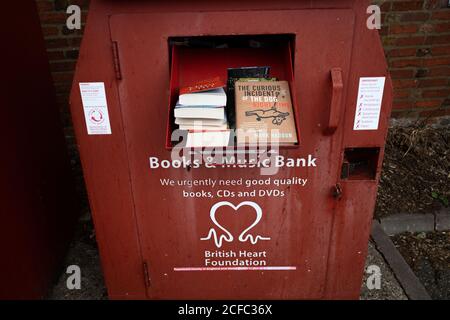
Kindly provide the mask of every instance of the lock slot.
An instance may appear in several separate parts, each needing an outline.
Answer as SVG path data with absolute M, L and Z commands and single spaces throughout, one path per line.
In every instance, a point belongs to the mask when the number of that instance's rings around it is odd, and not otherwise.
M 346 148 L 344 152 L 344 156 L 341 173 L 341 180 L 375 180 L 377 175 L 377 171 L 380 151 L 380 148 L 376 147 L 365 147 L 363 148 Z

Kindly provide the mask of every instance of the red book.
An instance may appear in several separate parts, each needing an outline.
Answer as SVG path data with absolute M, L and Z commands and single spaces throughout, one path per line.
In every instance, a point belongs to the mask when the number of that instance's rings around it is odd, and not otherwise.
M 180 90 L 179 94 L 181 95 L 183 94 L 199 92 L 211 90 L 220 88 L 225 87 L 225 82 L 219 77 L 215 77 L 215 78 L 203 80 L 195 83 L 189 86 L 181 87 Z

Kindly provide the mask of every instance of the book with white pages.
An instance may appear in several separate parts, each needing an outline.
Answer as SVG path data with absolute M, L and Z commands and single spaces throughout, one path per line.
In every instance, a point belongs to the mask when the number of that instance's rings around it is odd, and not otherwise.
M 221 126 L 228 123 L 226 119 L 201 119 L 181 118 L 175 118 L 175 124 L 180 125 L 194 125 L 198 122 L 200 122 L 204 125 L 211 126 Z
M 228 146 L 230 139 L 230 130 L 223 130 L 221 131 L 192 131 L 188 132 L 187 138 L 186 147 L 190 148 L 201 147 L 201 148 L 206 147 L 224 147 Z
M 224 130 L 228 129 L 228 124 L 214 125 L 206 125 L 201 122 L 201 121 L 193 124 L 187 125 L 182 125 L 184 124 L 179 125 L 179 129 L 181 130 L 200 131 L 211 131 Z
M 222 105 L 222 107 L 190 107 L 174 108 L 174 114 L 175 118 L 180 118 L 201 119 L 213 119 L 222 120 L 226 119 L 225 109 Z
M 187 106 L 191 107 L 196 106 L 225 106 L 227 101 L 225 90 L 221 87 L 216 89 L 198 92 L 189 93 L 181 94 L 179 97 L 179 104 L 182 106 Z

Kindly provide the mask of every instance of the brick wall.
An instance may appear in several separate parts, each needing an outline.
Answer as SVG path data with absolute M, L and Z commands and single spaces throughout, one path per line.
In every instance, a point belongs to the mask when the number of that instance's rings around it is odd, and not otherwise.
M 388 61 L 395 88 L 394 117 L 398 118 L 435 117 L 450 115 L 450 10 L 447 6 L 448 0 L 373 0 L 381 6 L 383 26 L 380 32 Z M 73 4 L 79 5 L 82 9 L 84 22 L 88 7 L 89 0 L 36 0 L 39 9 L 43 30 L 47 45 L 50 63 L 59 103 L 67 130 L 70 131 L 70 119 L 68 115 L 68 97 L 82 32 L 68 30 L 65 26 L 66 15 L 65 11 L 68 5 Z
M 58 104 L 60 108 L 63 121 L 67 136 L 72 136 L 71 131 L 71 122 L 68 110 L 69 101 L 69 95 L 82 36 L 83 29 L 86 18 L 89 0 L 36 0 L 37 5 L 41 21 L 42 30 L 46 43 L 49 61 L 56 91 Z M 66 20 L 68 16 L 66 12 L 67 7 L 72 4 L 77 5 L 82 9 L 82 30 L 70 30 L 66 28 Z
M 411 0 L 407 1 L 393 0 L 373 1 L 381 6 L 383 24 L 381 32 L 382 40 L 394 85 L 394 117 L 435 117 L 450 115 L 450 8 L 448 8 L 448 0 Z

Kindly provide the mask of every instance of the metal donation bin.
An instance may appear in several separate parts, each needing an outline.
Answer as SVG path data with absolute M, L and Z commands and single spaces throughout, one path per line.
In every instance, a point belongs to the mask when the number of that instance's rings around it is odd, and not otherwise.
M 7 44 L 1 54 L 5 79 L 1 89 L 2 105 L 2 124 L 0 130 L 1 143 L 3 151 L 0 161 L 0 250 L 2 254 L 0 261 L 0 300 L 9 300 L 18 299 L 25 300 L 46 298 L 59 272 L 77 223 L 80 209 L 76 193 L 59 112 L 37 8 L 36 0 L 6 2 L 4 9 L 11 13 L 3 17 L 1 25 L 3 40 Z
M 187 299 L 318 299 L 359 298 L 360 289 L 391 107 L 392 88 L 377 30 L 371 30 L 366 26 L 368 1 L 345 0 L 327 1 L 120 1 L 92 0 L 71 95 L 71 109 L 98 240 L 105 278 L 110 298 Z M 173 111 L 181 88 L 215 77 L 227 80 L 230 68 L 250 68 L 257 66 L 270 66 L 270 77 L 286 81 L 290 89 L 297 143 L 271 150 L 268 163 L 247 147 L 227 147 L 223 161 L 209 161 L 206 148 L 182 149 L 183 157 L 178 157 L 177 144 L 174 134 L 177 130 Z M 232 162 L 238 158 L 257 158 L 254 162 Z M 263 172 L 269 162 L 274 173 Z

